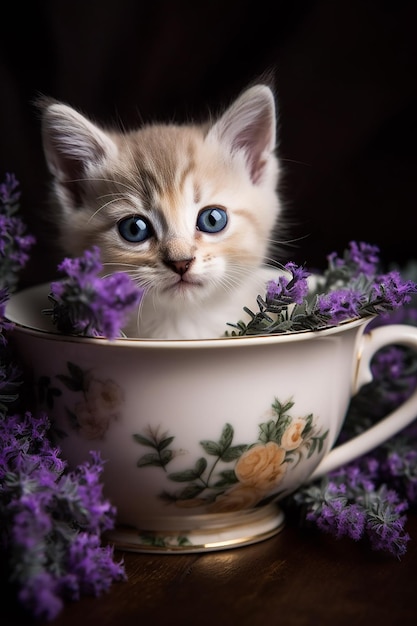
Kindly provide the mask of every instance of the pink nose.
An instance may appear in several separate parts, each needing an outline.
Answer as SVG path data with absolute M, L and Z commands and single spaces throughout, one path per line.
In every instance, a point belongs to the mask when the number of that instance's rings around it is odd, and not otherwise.
M 165 259 L 164 261 L 165 265 L 175 272 L 181 276 L 187 272 L 194 260 L 194 258 L 189 258 L 187 259 L 175 260 L 171 260 Z

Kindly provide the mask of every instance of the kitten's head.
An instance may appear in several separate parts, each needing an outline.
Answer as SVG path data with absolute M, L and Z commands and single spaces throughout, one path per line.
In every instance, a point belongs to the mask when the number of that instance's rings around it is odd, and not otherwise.
M 62 247 L 66 254 L 77 256 L 92 245 L 98 245 L 106 272 L 125 270 L 158 301 L 164 301 L 175 307 L 194 302 L 203 303 L 214 296 L 223 294 L 244 282 L 263 263 L 280 208 L 277 196 L 278 163 L 275 153 L 276 122 L 274 98 L 270 89 L 262 84 L 247 89 L 218 119 L 202 124 L 172 125 L 152 124 L 130 133 L 101 128 L 67 105 L 46 99 L 41 103 L 44 150 L 48 165 L 54 179 L 53 186 L 59 211 L 54 218 L 60 227 Z

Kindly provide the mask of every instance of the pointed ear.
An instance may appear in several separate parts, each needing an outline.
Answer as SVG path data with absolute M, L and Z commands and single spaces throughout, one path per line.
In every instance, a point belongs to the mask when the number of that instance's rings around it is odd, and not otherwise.
M 264 85 L 257 85 L 247 90 L 233 103 L 213 126 L 209 132 L 215 134 L 218 140 L 228 145 L 231 152 L 243 151 L 252 181 L 255 185 L 261 181 L 266 166 L 271 157 L 276 145 L 276 116 L 274 96 L 270 88 Z
M 44 151 L 48 166 L 50 171 L 57 179 L 61 183 L 70 185 L 83 180 L 94 167 L 99 165 L 108 158 L 117 155 L 117 147 L 110 137 L 101 129 L 71 107 L 61 103 L 45 99 L 38 102 L 42 116 L 42 135 Z

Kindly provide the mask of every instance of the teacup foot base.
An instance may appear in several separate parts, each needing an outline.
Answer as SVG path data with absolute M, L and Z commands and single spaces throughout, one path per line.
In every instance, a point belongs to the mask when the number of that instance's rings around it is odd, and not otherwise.
M 227 526 L 212 528 L 198 528 L 191 530 L 177 531 L 143 531 L 130 527 L 118 526 L 113 530 L 106 533 L 106 540 L 109 544 L 113 544 L 115 549 L 144 553 L 158 553 L 163 554 L 204 552 L 224 550 L 253 544 L 267 539 L 279 533 L 283 528 L 285 519 L 284 514 L 278 505 L 272 504 L 256 511 L 257 515 L 249 515 L 247 521 L 243 515 L 235 525 L 229 522 Z

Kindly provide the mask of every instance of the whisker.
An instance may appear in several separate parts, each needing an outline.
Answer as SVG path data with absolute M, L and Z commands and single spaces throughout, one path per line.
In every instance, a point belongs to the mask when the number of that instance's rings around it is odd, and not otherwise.
M 94 218 L 98 214 L 107 207 L 114 203 L 118 202 L 119 200 L 119 198 L 115 198 L 115 199 L 110 200 L 106 203 L 100 206 L 88 219 L 87 223 L 89 224 Z
M 112 265 L 117 266 L 122 266 L 131 267 L 137 269 L 139 265 L 131 263 L 126 263 L 119 261 L 121 262 L 105 262 L 104 261 L 103 266 L 108 266 Z
M 125 187 L 130 193 L 136 194 L 137 191 L 130 181 L 128 175 L 121 174 L 128 182 L 125 183 L 119 179 L 116 180 L 112 178 L 102 177 L 91 177 L 93 176 L 75 178 L 68 180 L 69 183 L 92 182 L 99 182 L 108 183 L 113 185 Z
M 286 246 L 293 245 L 308 238 L 310 235 L 308 234 L 304 234 L 306 235 L 301 235 L 297 237 L 287 239 L 283 239 L 267 238 L 266 241 L 267 243 L 279 246 Z
M 312 167 L 312 164 L 310 163 L 285 157 L 279 157 L 279 161 L 283 162 L 287 162 L 305 166 L 308 167 Z

